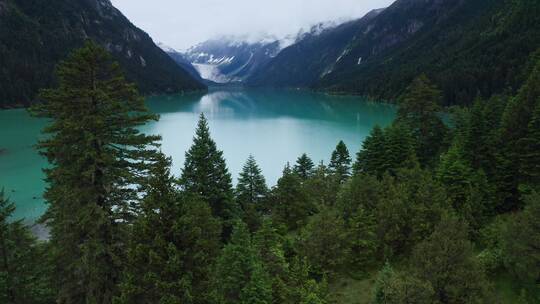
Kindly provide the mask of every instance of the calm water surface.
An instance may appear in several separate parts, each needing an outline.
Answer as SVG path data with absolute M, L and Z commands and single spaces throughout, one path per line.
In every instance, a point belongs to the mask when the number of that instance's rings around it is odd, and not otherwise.
M 206 94 L 173 95 L 148 98 L 147 103 L 152 112 L 160 114 L 160 120 L 143 127 L 144 132 L 163 136 L 162 150 L 173 159 L 173 173 L 179 176 L 184 159 L 184 154 L 191 144 L 199 114 L 204 113 L 208 118 L 212 136 L 223 153 L 235 181 L 249 153 L 254 155 L 270 186 L 275 184 L 287 162 L 293 163 L 300 154 L 306 152 L 315 161 L 328 161 L 331 153 L 340 139 L 346 143 L 352 156 L 359 150 L 364 139 L 375 125 L 387 126 L 394 118 L 395 110 L 391 105 L 370 102 L 357 97 L 332 96 L 302 91 L 249 90 L 228 90 L 224 91 L 212 91 Z M 46 121 L 30 117 L 24 109 L 0 111 L 0 186 L 17 206 L 15 217 L 33 220 L 41 215 L 46 207 L 42 199 L 42 193 L 45 187 L 41 169 L 48 164 L 33 148 Z

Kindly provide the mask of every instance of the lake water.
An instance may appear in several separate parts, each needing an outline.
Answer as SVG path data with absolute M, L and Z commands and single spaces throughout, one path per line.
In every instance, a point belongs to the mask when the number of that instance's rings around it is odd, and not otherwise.
M 248 155 L 253 153 L 270 186 L 275 184 L 287 162 L 294 163 L 297 157 L 305 152 L 316 162 L 323 160 L 326 164 L 338 141 L 342 140 L 347 144 L 352 156 L 359 150 L 364 139 L 375 125 L 387 126 L 395 117 L 395 109 L 392 105 L 370 102 L 358 97 L 328 95 L 303 91 L 249 90 L 225 90 L 199 94 L 175 95 L 147 98 L 147 104 L 153 112 L 160 114 L 160 120 L 143 127 L 145 133 L 160 134 L 163 138 L 162 151 L 173 158 L 173 174 L 180 176 L 185 151 L 190 147 L 199 115 L 203 112 L 208 119 L 212 136 L 223 153 L 235 181 Z M 30 117 L 25 109 L 0 111 L 0 186 L 17 206 L 15 218 L 24 218 L 31 221 L 42 215 L 46 207 L 42 199 L 42 193 L 45 187 L 41 170 L 47 163 L 33 148 L 46 121 Z

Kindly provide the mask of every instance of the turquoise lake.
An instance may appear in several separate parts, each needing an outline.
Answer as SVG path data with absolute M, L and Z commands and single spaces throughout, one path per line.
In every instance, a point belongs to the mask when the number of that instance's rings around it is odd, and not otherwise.
M 203 112 L 208 119 L 213 139 L 224 153 L 230 171 L 235 181 L 248 155 L 253 154 L 262 170 L 270 186 L 275 184 L 287 162 L 294 163 L 297 157 L 305 152 L 316 162 L 328 162 L 331 153 L 340 139 L 347 144 L 353 158 L 374 125 L 387 126 L 393 119 L 396 112 L 394 106 L 365 100 L 360 97 L 346 96 L 334 96 L 304 91 L 256 90 L 240 90 L 213 90 L 208 93 L 149 97 L 146 102 L 150 110 L 160 115 L 160 120 L 143 127 L 143 132 L 162 135 L 162 151 L 173 158 L 173 174 L 180 176 L 185 151 L 190 147 L 199 115 Z M 33 221 L 45 211 L 46 206 L 41 197 L 46 186 L 43 177 L 42 168 L 48 164 L 33 148 L 40 136 L 40 130 L 47 124 L 44 120 L 33 118 L 23 109 L 0 111 L 0 189 L 4 188 L 7 195 L 17 206 L 15 217 Z

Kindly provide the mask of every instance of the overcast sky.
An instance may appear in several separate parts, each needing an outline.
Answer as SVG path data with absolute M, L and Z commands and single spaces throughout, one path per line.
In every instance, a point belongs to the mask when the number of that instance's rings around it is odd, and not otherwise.
M 150 34 L 156 42 L 162 42 L 167 45 L 181 50 L 211 38 L 225 35 L 259 37 L 266 34 L 281 37 L 291 34 L 297 33 L 300 28 L 307 28 L 315 23 L 337 20 L 344 20 L 360 17 L 372 9 L 386 7 L 395 0 L 152 0 L 148 1 L 140 0 L 112 0 L 113 4 L 119 9 L 136 25 Z

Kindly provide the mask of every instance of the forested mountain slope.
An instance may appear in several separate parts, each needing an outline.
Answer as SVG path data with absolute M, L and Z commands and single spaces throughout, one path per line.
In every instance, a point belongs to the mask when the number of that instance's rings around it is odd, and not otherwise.
M 400 94 L 411 79 L 422 73 L 426 73 L 443 91 L 445 104 L 466 104 L 473 100 L 479 93 L 485 97 L 510 89 L 515 91 L 522 82 L 525 73 L 524 69 L 532 52 L 540 48 L 540 2 L 532 0 L 440 1 L 427 1 L 401 0 L 381 14 L 373 25 L 373 29 L 352 43 L 354 47 L 340 62 L 332 72 L 316 83 L 315 87 L 339 92 L 344 91 L 370 95 L 377 98 L 391 99 Z M 382 52 L 377 51 L 377 42 L 386 37 L 387 27 L 384 22 L 401 30 L 412 29 L 418 31 L 410 38 Z M 425 16 L 412 17 L 408 14 L 398 14 L 409 5 L 413 9 L 416 5 L 420 9 L 430 7 L 431 13 L 427 10 Z
M 339 26 L 321 29 L 317 26 L 313 28 L 308 32 L 297 38 L 296 43 L 284 49 L 264 67 L 260 69 L 247 80 L 248 85 L 255 86 L 300 87 L 311 85 L 331 70 L 336 63 L 344 54 L 347 46 L 359 30 L 381 12 L 381 10 L 374 10 L 361 19 L 344 23 Z
M 61 0 L 49 1 L 27 0 L 0 0 L 0 108 L 31 103 L 39 89 L 53 85 L 55 81 L 53 74 L 54 66 L 66 56 L 73 48 L 81 47 L 86 39 L 94 40 L 106 48 L 121 65 L 129 80 L 137 83 L 140 90 L 146 94 L 189 90 L 204 89 L 204 85 L 192 77 L 156 46 L 150 37 L 144 32 L 136 27 L 112 5 L 109 0 Z
M 285 49 L 262 70 L 247 81 L 253 86 L 308 87 L 339 93 L 350 93 L 367 95 L 377 99 L 393 99 L 401 94 L 412 79 L 425 72 L 443 91 L 444 104 L 468 104 L 479 94 L 486 97 L 509 90 L 514 91 L 521 85 L 528 70 L 527 65 L 531 54 L 540 47 L 540 2 L 532 0 L 487 0 L 483 1 L 463 0 L 456 1 L 440 0 L 399 0 L 378 14 L 373 13 L 361 19 L 344 24 L 334 29 L 313 37 L 308 37 Z

